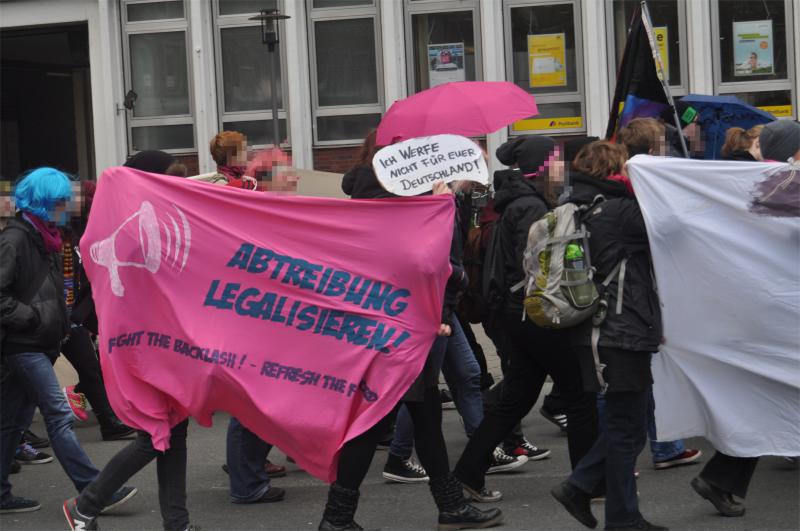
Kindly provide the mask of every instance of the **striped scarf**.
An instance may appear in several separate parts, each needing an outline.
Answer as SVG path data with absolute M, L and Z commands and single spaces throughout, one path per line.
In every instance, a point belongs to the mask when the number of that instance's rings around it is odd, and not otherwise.
M 62 245 L 63 267 L 64 295 L 65 302 L 68 309 L 71 309 L 75 301 L 75 293 L 74 262 L 73 249 L 71 243 L 67 240 Z

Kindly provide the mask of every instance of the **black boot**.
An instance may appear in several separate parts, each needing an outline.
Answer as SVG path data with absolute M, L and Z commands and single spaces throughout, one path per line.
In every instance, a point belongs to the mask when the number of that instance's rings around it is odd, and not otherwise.
M 96 414 L 100 428 L 102 439 L 105 441 L 112 441 L 125 438 L 135 434 L 135 430 L 121 422 L 113 413 L 109 414 Z
M 333 483 L 330 487 L 327 501 L 323 515 L 323 518 L 319 526 L 319 531 L 363 531 L 363 528 L 354 521 L 354 515 L 357 508 L 359 496 L 359 491 L 349 489 Z
M 455 476 L 451 474 L 443 477 L 431 478 L 429 485 L 439 511 L 438 524 L 438 531 L 487 528 L 502 523 L 503 517 L 500 509 L 494 508 L 484 511 L 478 509 L 468 503 L 464 496 L 462 486 Z

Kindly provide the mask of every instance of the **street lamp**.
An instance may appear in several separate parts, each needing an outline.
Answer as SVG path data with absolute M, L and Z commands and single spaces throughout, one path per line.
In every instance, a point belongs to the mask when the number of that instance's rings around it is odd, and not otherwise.
M 270 77 L 273 136 L 274 146 L 279 147 L 280 137 L 277 92 L 277 76 L 279 69 L 279 63 L 277 57 L 276 45 L 279 43 L 279 21 L 291 18 L 287 15 L 280 14 L 277 9 L 270 9 L 266 10 L 261 10 L 259 15 L 249 18 L 249 20 L 260 20 L 262 39 L 262 43 L 268 45 L 268 50 L 270 57 L 270 64 L 271 66 Z

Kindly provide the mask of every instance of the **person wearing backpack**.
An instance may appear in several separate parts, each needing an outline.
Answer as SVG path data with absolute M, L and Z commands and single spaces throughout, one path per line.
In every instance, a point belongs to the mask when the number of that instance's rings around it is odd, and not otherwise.
M 598 523 L 590 508 L 590 497 L 605 485 L 605 528 L 662 531 L 666 528 L 650 524 L 640 514 L 634 471 L 636 460 L 647 442 L 646 422 L 652 379 L 650 366 L 652 354 L 658 350 L 662 335 L 660 308 L 652 274 L 648 238 L 642 214 L 624 170 L 627 152 L 625 147 L 605 141 L 598 141 L 583 147 L 573 164 L 572 194 L 568 201 L 578 205 L 592 205 L 582 217 L 582 222 L 590 234 L 589 247 L 600 303 L 594 316 L 567 330 L 581 367 L 584 387 L 587 391 L 605 393 L 604 428 L 590 450 L 575 466 L 569 478 L 553 489 L 552 494 L 575 518 L 587 527 L 594 528 Z
M 568 399 L 568 444 L 571 463 L 576 464 L 592 445 L 597 435 L 596 410 L 593 394 L 583 392 L 577 361 L 566 345 L 562 331 L 542 328 L 523 318 L 523 291 L 512 292 L 511 288 L 525 278 L 522 264 L 530 226 L 548 212 L 549 206 L 539 187 L 546 188 L 543 181 L 563 170 L 559 151 L 552 139 L 541 136 L 526 136 L 512 140 L 498 148 L 496 155 L 501 162 L 519 168 L 495 172 L 494 179 L 495 194 L 494 201 L 496 211 L 501 214 L 487 252 L 484 286 L 497 335 L 503 337 L 502 348 L 507 364 L 500 400 L 486 408 L 483 421 L 468 443 L 455 468 L 455 473 L 473 499 L 496 499 L 500 493 L 486 489 L 484 479 L 494 449 L 528 413 L 536 402 L 547 376 L 551 377 Z

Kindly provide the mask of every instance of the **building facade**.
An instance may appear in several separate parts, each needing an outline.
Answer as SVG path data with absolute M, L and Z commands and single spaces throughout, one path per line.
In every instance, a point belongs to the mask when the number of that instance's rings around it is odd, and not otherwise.
M 513 134 L 546 134 L 562 138 L 605 134 L 617 66 L 623 52 L 628 21 L 639 2 L 634 0 L 0 0 L 3 72 L 2 131 L 2 176 L 9 179 L 30 166 L 49 163 L 89 178 L 142 149 L 162 149 L 176 154 L 196 173 L 214 170 L 207 143 L 220 129 L 245 132 L 252 146 L 272 143 L 271 63 L 258 21 L 250 20 L 261 9 L 276 9 L 290 17 L 279 24 L 277 90 L 280 143 L 291 152 L 296 167 L 338 172 L 348 168 L 362 139 L 393 101 L 444 82 L 462 80 L 510 80 L 535 96 L 541 113 L 485 138 L 490 152 Z M 690 93 L 732 94 L 782 117 L 797 119 L 800 104 L 797 73 L 800 69 L 800 8 L 796 0 L 649 0 L 648 4 L 674 97 Z

